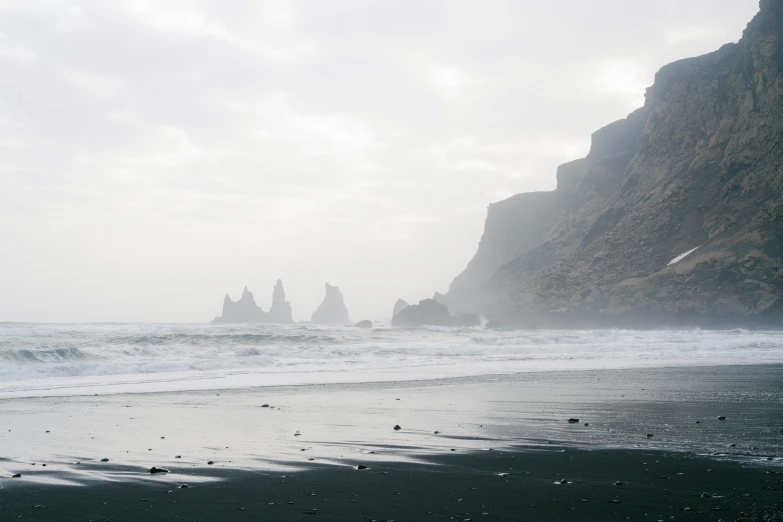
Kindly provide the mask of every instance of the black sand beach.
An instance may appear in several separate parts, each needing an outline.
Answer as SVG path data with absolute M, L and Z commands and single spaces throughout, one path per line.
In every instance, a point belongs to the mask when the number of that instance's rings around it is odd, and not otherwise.
M 473 520 L 759 520 L 780 520 L 783 490 L 783 373 L 779 365 L 522 374 L 422 382 L 270 388 L 202 392 L 1 400 L 0 520 Z M 170 473 L 150 475 L 151 465 L 168 469 Z
M 783 520 L 772 517 L 776 510 L 783 512 L 783 472 L 687 455 L 639 450 L 571 450 L 553 448 L 539 451 L 509 450 L 435 457 L 430 465 L 400 463 L 371 465 L 365 471 L 346 467 L 320 466 L 304 472 L 293 473 L 220 470 L 213 474 L 226 480 L 182 489 L 177 482 L 133 483 L 97 483 L 84 487 L 20 486 L 2 489 L 0 499 L 4 520 L 20 518 L 27 520 L 100 521 L 193 520 L 330 520 L 392 520 L 401 521 L 434 520 L 489 521 L 502 520 L 552 520 L 575 521 L 598 520 Z M 131 473 L 143 470 L 126 469 Z

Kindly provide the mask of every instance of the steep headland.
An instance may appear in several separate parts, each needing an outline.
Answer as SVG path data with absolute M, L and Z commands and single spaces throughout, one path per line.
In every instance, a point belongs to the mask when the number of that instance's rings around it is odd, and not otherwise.
M 594 133 L 589 156 L 558 168 L 556 191 L 521 194 L 489 207 L 484 233 L 475 257 L 455 280 L 444 300 L 453 312 L 481 312 L 498 323 L 548 326 L 701 324 L 708 325 L 783 325 L 781 258 L 783 254 L 783 0 L 762 0 L 759 14 L 750 22 L 741 40 L 707 55 L 680 61 L 661 68 L 647 92 L 644 107 Z

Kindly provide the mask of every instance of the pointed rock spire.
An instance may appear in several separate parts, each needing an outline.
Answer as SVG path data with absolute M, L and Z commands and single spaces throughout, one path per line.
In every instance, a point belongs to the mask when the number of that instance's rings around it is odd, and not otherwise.
M 278 324 L 290 324 L 294 323 L 292 316 L 292 308 L 290 304 L 286 299 L 285 292 L 282 280 L 278 279 L 273 291 L 272 302 L 271 308 L 267 314 L 267 322 Z
M 311 319 L 313 323 L 322 324 L 349 324 L 350 322 L 348 311 L 341 293 L 338 287 L 325 283 L 325 297 L 321 304 L 313 314 Z

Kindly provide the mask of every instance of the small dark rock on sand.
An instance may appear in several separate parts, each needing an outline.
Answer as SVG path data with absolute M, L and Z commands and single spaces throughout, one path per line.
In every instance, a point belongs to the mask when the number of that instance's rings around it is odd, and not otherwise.
M 107 462 L 110 460 L 107 458 L 103 458 L 99 461 L 103 462 Z
M 208 463 L 208 465 L 212 465 L 215 463 L 212 461 L 208 461 L 207 465 Z
M 367 469 L 367 466 L 363 465 L 358 465 L 357 468 L 357 470 L 363 470 Z
M 181 459 L 181 455 L 176 455 L 178 456 L 175 456 L 176 459 Z
M 190 487 L 190 486 L 186 484 L 182 484 L 178 487 L 181 489 L 186 489 Z
M 21 474 L 19 473 L 17 473 L 13 475 L 12 474 L 12 478 L 21 478 Z
M 573 424 L 578 423 L 579 421 L 579 419 L 575 418 L 570 418 L 569 420 L 568 418 L 568 423 Z
M 167 469 L 159 468 L 153 466 L 149 471 L 150 474 L 164 473 L 168 473 L 169 472 Z
M 717 420 L 723 421 L 727 419 L 726 418 L 725 416 L 720 416 L 716 418 L 718 419 Z
M 398 431 L 402 429 L 399 425 L 395 425 L 393 429 L 396 431 Z
M 268 408 L 271 406 L 268 404 L 264 404 L 260 407 L 264 408 Z
M 647 436 L 647 438 L 653 438 L 654 436 L 654 434 L 652 434 L 648 433 Z

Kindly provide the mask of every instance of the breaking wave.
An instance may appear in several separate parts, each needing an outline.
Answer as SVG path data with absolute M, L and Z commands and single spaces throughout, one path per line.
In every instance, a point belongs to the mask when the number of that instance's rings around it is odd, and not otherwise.
M 69 325 L 0 323 L 0 397 L 19 396 L 185 390 L 314 383 L 399 380 L 517 372 L 677 366 L 783 363 L 783 332 L 734 330 L 726 331 L 687 330 L 661 331 L 602 330 L 566 331 L 562 330 L 496 331 L 479 328 L 427 328 L 408 330 L 382 327 L 366 330 L 351 327 L 303 325 L 279 326 L 257 325 L 141 325 L 124 323 Z

